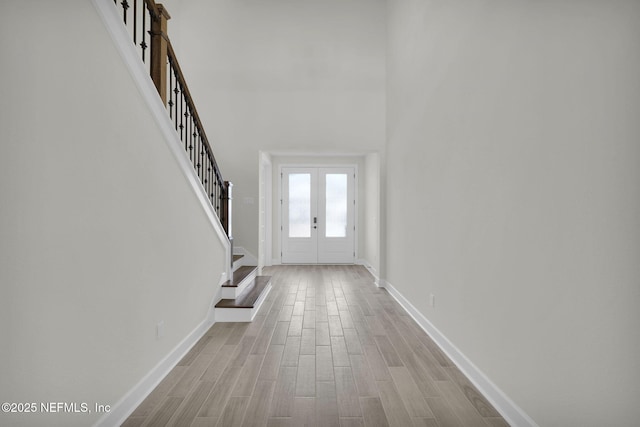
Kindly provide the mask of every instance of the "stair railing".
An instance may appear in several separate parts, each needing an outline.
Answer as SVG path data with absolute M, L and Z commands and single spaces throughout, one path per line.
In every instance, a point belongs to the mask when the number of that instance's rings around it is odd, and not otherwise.
M 215 158 L 197 110 L 167 33 L 167 22 L 171 17 L 161 3 L 157 4 L 152 0 L 114 0 L 114 5 L 122 8 L 123 21 L 132 37 L 133 43 L 141 52 L 141 60 L 145 65 L 162 101 L 166 107 L 170 118 L 199 179 L 227 235 L 232 243 L 231 211 L 232 207 L 231 190 L 232 184 L 224 179 Z

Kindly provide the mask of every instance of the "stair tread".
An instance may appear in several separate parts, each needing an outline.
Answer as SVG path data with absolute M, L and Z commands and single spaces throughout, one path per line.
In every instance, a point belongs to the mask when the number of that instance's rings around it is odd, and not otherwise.
M 260 296 L 271 280 L 271 276 L 257 276 L 249 285 L 245 291 L 235 299 L 222 299 L 214 306 L 217 308 L 253 308 Z
M 234 271 L 232 275 L 232 279 L 225 282 L 222 286 L 225 287 L 236 287 L 248 276 L 255 270 L 257 269 L 257 266 L 243 266 Z
M 240 254 L 238 255 L 233 255 L 233 260 L 234 262 L 244 257 L 244 255 Z

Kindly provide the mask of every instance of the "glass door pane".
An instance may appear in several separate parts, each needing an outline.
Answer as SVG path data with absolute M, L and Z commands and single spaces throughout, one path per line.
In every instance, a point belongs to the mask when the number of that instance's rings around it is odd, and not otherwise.
M 311 175 L 306 173 L 292 173 L 288 175 L 289 177 L 289 225 L 289 237 L 298 238 L 307 238 L 311 237 Z
M 325 216 L 326 220 L 325 237 L 346 237 L 347 233 L 347 227 L 348 223 L 347 218 L 348 201 L 347 194 L 347 174 L 342 173 L 338 174 L 326 174 L 326 201 Z

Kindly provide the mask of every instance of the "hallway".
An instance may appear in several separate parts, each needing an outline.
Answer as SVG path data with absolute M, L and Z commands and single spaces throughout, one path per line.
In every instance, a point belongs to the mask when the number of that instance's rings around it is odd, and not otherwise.
M 362 266 L 277 266 L 264 269 L 263 274 L 272 276 L 273 289 L 253 323 L 216 323 L 124 423 L 125 427 L 174 425 L 187 426 L 301 426 L 306 425 L 329 426 L 468 426 L 503 427 L 508 425 L 386 291 L 375 286 L 369 272 Z

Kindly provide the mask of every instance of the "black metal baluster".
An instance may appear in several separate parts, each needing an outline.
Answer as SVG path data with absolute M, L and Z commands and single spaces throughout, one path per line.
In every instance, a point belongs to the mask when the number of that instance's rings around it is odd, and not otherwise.
M 212 198 L 213 189 L 214 183 L 215 185 L 214 173 L 214 169 L 212 164 L 210 164 L 210 174 L 209 191 L 211 194 L 211 200 Z M 212 199 L 211 202 L 211 203 L 213 207 L 213 201 Z
M 202 136 L 201 136 L 194 141 L 193 158 L 193 166 L 199 178 L 197 163 L 198 163 L 198 151 L 199 143 L 201 140 Z
M 211 172 L 210 158 L 211 157 L 207 156 L 207 165 L 205 183 L 205 190 L 208 196 L 209 192 L 209 189 L 211 180 L 211 176 L 210 172 Z
M 184 88 L 181 84 L 181 108 L 180 113 L 181 111 L 180 124 L 180 133 L 181 137 L 185 143 L 185 146 L 188 142 L 189 158 L 193 166 L 195 167 L 194 158 L 194 141 L 190 141 L 189 139 L 185 137 L 184 132 L 183 120 L 184 116 L 184 112 L 185 96 Z
M 129 2 L 128 4 L 127 0 L 122 0 L 121 4 L 123 8 L 123 17 L 124 23 L 126 26 L 127 22 L 127 10 L 129 7 Z
M 187 103 L 186 107 L 185 116 L 186 123 L 185 121 L 185 141 L 188 140 L 190 144 L 192 141 L 190 130 L 190 126 L 191 126 L 189 118 L 189 106 Z
M 197 172 L 197 160 L 198 144 L 201 137 L 201 136 L 198 138 L 194 139 L 194 140 L 191 145 L 192 145 L 192 153 L 193 157 L 192 158 L 192 164 L 195 171 Z
M 185 95 L 185 111 L 184 116 L 185 124 L 184 135 L 185 139 L 190 139 L 190 131 L 188 126 L 189 120 L 190 122 L 189 115 L 190 105 Z M 194 143 L 195 145 L 195 140 Z
M 204 144 L 201 144 L 200 151 L 200 157 L 201 171 L 201 175 L 203 183 L 204 184 L 206 179 L 205 172 L 205 167 L 204 148 Z
M 133 0 L 133 37 L 134 45 L 138 44 L 137 43 L 137 0 Z
M 172 113 L 173 99 L 173 92 L 172 94 L 173 88 L 173 76 L 172 69 L 170 66 L 169 71 L 169 91 L 168 89 L 169 96 L 168 107 L 170 118 L 171 120 L 173 117 Z M 171 65 L 171 61 L 169 59 L 169 65 Z
M 196 122 L 192 111 L 191 121 L 192 119 L 192 132 L 191 137 L 192 135 L 192 140 L 195 141 L 199 138 L 199 129 Z
M 212 186 L 212 205 L 214 208 L 215 211 L 215 190 L 217 181 L 217 177 L 216 170 L 215 166 L 212 166 L 212 177 L 213 181 Z
M 181 140 L 184 140 L 183 135 L 183 131 L 184 127 L 183 123 L 184 105 L 184 89 L 181 84 L 181 89 L 180 106 L 180 123 L 179 127 L 180 131 L 180 136 Z
M 221 185 L 220 195 L 219 202 L 219 217 L 221 220 L 224 229 L 225 219 L 225 214 L 223 209 L 224 203 L 225 194 L 226 194 L 224 186 L 224 182 L 222 180 Z
M 218 189 L 218 178 L 216 173 L 216 175 L 214 189 L 214 191 L 212 203 L 213 207 L 216 212 L 217 215 L 218 213 L 217 207 Z
M 195 130 L 192 134 L 191 130 L 193 130 L 193 112 L 191 112 L 191 120 L 189 120 L 189 126 L 191 126 L 189 133 L 189 144 L 193 144 L 193 140 L 194 142 L 196 139 L 195 134 Z M 186 140 L 185 143 L 186 145 Z
M 200 179 L 204 186 L 204 165 L 201 156 L 200 156 L 197 162 L 197 169 L 198 175 Z M 199 142 L 198 147 L 198 152 L 201 152 L 203 147 L 203 138 L 201 135 L 198 139 Z
M 140 45 L 142 52 L 142 59 L 143 63 L 146 63 L 145 56 L 146 48 L 148 47 L 146 41 L 146 25 L 147 7 L 143 6 L 142 21 L 142 41 Z
M 204 180 L 204 185 L 205 191 L 208 195 L 209 176 L 210 172 L 209 171 L 209 162 L 208 155 L 205 159 L 205 160 L 203 168 L 203 172 L 205 177 Z
M 203 179 L 203 178 L 201 174 L 202 169 L 203 157 L 202 159 L 203 141 L 201 136 L 199 143 L 199 145 L 197 153 L 197 169 L 198 175 L 202 183 Z
M 222 193 L 222 184 L 219 180 L 218 185 L 218 192 L 216 202 L 216 210 L 218 213 L 219 218 L 220 216 L 220 209 Z
M 196 169 L 196 160 L 197 144 L 198 138 L 191 143 L 190 144 L 190 159 L 193 167 L 195 171 Z
M 175 73 L 175 86 L 174 90 L 175 100 L 174 123 L 176 131 L 178 130 L 178 126 L 177 121 L 178 117 L 178 95 L 179 91 L 178 86 L 178 77 L 174 67 L 172 67 L 173 73 Z M 187 147 L 185 142 L 185 151 Z
M 183 114 L 184 116 L 184 136 L 185 140 L 191 140 L 190 136 L 189 125 L 189 104 L 185 102 L 185 110 Z

